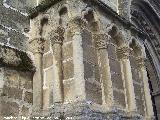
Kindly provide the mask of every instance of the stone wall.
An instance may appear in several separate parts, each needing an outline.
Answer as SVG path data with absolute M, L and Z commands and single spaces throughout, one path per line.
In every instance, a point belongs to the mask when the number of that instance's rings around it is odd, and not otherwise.
M 113 45 L 113 40 L 112 43 L 111 42 L 108 46 L 108 52 L 110 64 L 111 78 L 113 86 L 113 90 L 114 102 L 115 105 L 123 109 L 127 108 L 126 107 L 126 100 L 124 86 L 124 80 L 122 78 L 122 74 L 120 61 L 118 59 L 116 52 L 117 47 L 114 43 Z
M 3 77 L 1 83 L 3 80 L 3 86 L 1 90 L 0 105 L 0 112 L 1 120 L 4 120 L 8 118 L 6 117 L 17 117 L 17 120 L 21 120 L 22 115 L 24 117 L 29 117 L 31 113 L 32 101 L 32 77 L 33 75 L 29 72 L 25 72 L 18 71 L 8 68 L 1 68 L 0 74 L 2 75 L 2 74 L 4 75 L 0 77 Z M 18 118 L 19 117 L 20 117 L 19 119 Z
M 25 50 L 26 48 L 26 44 L 28 37 L 27 33 L 26 33 L 29 29 L 29 20 L 27 17 L 28 14 L 27 13 L 30 8 L 34 6 L 35 6 L 35 1 L 29 0 L 0 0 L 0 43 L 14 47 L 15 47 L 19 49 Z

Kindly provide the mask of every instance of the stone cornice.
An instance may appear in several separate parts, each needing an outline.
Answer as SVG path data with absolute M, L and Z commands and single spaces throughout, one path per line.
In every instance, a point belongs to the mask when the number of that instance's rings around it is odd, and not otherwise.
M 4 66 L 13 68 L 18 70 L 25 71 L 30 71 L 34 72 L 35 71 L 35 67 L 33 65 L 32 61 L 29 57 L 26 52 L 18 50 L 19 49 L 12 48 L 8 46 L 2 45 L 0 45 L 0 66 L 4 67 Z
M 33 8 L 29 11 L 29 16 L 28 17 L 32 19 L 33 18 L 37 16 L 38 16 L 39 13 L 43 12 L 47 9 L 48 9 L 55 4 L 63 0 L 45 0 L 43 1 L 37 6 Z
M 137 33 L 143 36 L 145 36 L 145 33 L 139 29 L 136 28 L 131 22 L 120 16 L 113 10 L 108 6 L 100 0 L 91 0 L 93 1 L 87 0 L 81 0 L 87 3 L 94 4 L 94 5 L 98 5 L 100 9 L 107 13 L 108 16 L 108 14 L 112 16 L 119 21 L 126 27 L 129 29 L 133 30 L 132 31 Z M 30 15 L 28 16 L 31 20 L 32 19 L 37 16 L 38 16 L 39 13 L 43 12 L 47 9 L 48 9 L 52 6 L 61 1 L 63 0 L 46 0 L 31 10 L 30 11 Z

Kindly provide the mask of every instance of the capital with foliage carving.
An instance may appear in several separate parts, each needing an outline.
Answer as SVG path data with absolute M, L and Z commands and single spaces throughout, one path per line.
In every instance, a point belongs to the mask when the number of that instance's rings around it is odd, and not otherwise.
M 146 58 L 142 57 L 137 57 L 136 61 L 137 63 L 137 67 L 140 68 L 145 68 Z
M 129 59 L 129 55 L 131 50 L 128 46 L 124 46 L 116 49 L 118 50 L 116 51 L 117 53 L 118 59 Z
M 52 46 L 55 44 L 59 44 L 62 45 L 63 44 L 64 36 L 65 29 L 61 26 L 58 26 L 56 30 L 52 30 L 50 34 L 50 38 Z
M 68 26 L 69 31 L 71 34 L 71 36 L 75 35 L 78 31 L 80 33 L 82 29 L 86 28 L 86 23 L 84 19 L 83 20 L 80 16 L 76 16 L 78 17 L 73 18 L 69 21 Z
M 101 33 L 99 34 L 95 34 L 94 33 L 93 38 L 96 44 L 96 47 L 99 49 L 107 49 L 109 40 L 111 39 L 109 35 Z

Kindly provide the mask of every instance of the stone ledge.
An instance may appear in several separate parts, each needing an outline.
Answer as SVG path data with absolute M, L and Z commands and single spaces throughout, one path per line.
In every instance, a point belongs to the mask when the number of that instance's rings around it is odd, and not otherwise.
M 29 11 L 29 16 L 28 17 L 32 19 L 33 18 L 37 16 L 38 16 L 38 14 L 45 11 L 45 10 L 50 8 L 50 7 L 58 2 L 63 1 L 61 0 L 47 0 L 43 1 L 37 6 Z
M 32 119 L 33 120 L 34 120 L 33 117 L 37 116 L 40 117 L 46 117 L 44 118 L 50 117 L 52 119 L 59 119 L 63 120 L 67 119 L 74 120 L 94 120 L 92 119 L 97 120 L 143 120 L 143 116 L 140 115 L 136 113 L 128 113 L 122 110 L 121 110 L 114 108 L 111 109 L 105 112 L 99 111 L 101 110 L 96 110 L 90 107 L 93 105 L 91 104 L 86 101 L 81 101 L 83 102 L 68 103 L 64 104 L 60 103 L 53 104 L 55 105 L 47 111 L 41 111 L 41 115 L 39 111 L 38 114 L 36 114 L 32 115 Z M 46 113 L 48 114 L 45 114 Z
M 35 67 L 32 62 L 32 60 L 31 60 L 26 52 L 18 50 L 18 49 L 10 47 L 11 46 L 1 45 L 0 43 L 0 66 L 4 66 L 11 67 L 15 69 L 17 69 L 23 71 L 30 71 L 34 72 L 35 71 Z
M 96 5 L 102 10 L 108 14 L 112 16 L 118 20 L 127 28 L 133 30 L 131 31 L 139 34 L 143 36 L 147 35 L 143 32 L 143 31 L 139 29 L 129 21 L 127 20 L 123 17 L 119 15 L 111 8 L 103 2 L 100 0 L 92 0 L 92 2 L 89 0 L 81 0 L 84 2 L 94 5 Z M 34 8 L 30 10 L 28 18 L 31 19 L 32 19 L 38 16 L 39 14 L 40 13 L 41 13 L 48 9 L 52 6 L 59 2 L 63 1 L 61 0 L 44 0 L 46 1 L 42 1 L 39 5 Z

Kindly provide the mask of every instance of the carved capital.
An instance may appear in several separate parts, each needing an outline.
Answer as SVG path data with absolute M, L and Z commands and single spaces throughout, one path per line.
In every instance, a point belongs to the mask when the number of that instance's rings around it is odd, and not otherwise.
M 107 49 L 108 43 L 110 39 L 110 36 L 106 34 L 95 34 L 94 33 L 93 38 L 96 44 L 96 47 L 99 49 Z
M 30 39 L 29 44 L 29 50 L 34 54 L 38 53 L 42 54 L 44 51 L 44 44 L 45 40 L 43 38 L 39 37 L 40 38 L 36 38 Z
M 50 34 L 50 37 L 52 46 L 55 44 L 61 44 L 62 45 L 63 44 L 64 36 L 65 29 L 63 27 L 59 26 L 58 26 L 56 30 L 52 30 Z
M 68 28 L 71 34 L 71 36 L 75 36 L 73 35 L 77 34 L 78 31 L 80 33 L 83 28 L 86 28 L 86 24 L 85 20 L 84 20 L 79 16 L 76 17 L 70 20 L 68 24 Z
M 144 67 L 145 69 L 146 58 L 142 57 L 138 57 L 136 60 L 138 69 L 139 68 L 143 68 Z
M 117 55 L 119 59 L 129 59 L 130 48 L 126 46 L 119 48 L 117 48 Z

